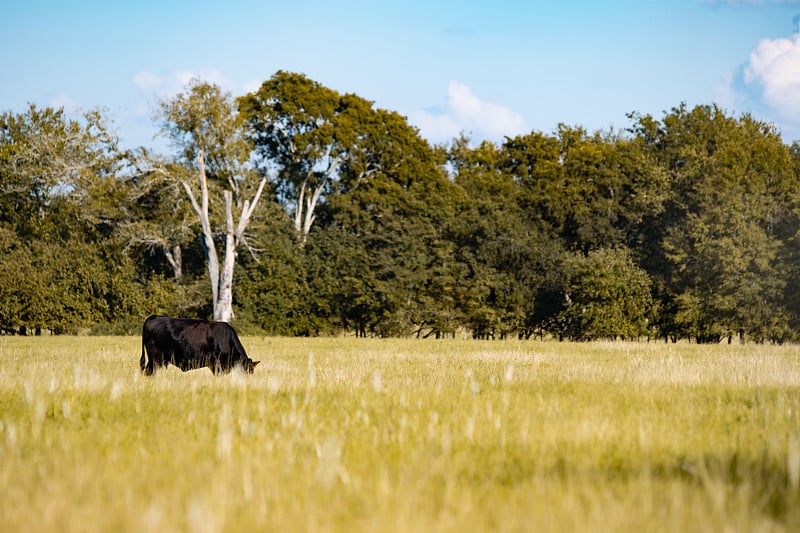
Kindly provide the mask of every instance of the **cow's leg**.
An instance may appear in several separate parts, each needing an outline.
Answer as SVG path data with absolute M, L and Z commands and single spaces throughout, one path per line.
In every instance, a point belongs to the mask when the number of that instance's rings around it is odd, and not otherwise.
M 218 375 L 224 372 L 224 368 L 219 354 L 215 354 L 215 355 L 211 357 L 210 364 L 208 365 L 214 375 Z
M 161 366 L 163 356 L 160 352 L 156 346 L 150 345 L 147 350 L 148 360 L 144 372 L 144 374 L 149 376 L 154 374 L 158 366 Z

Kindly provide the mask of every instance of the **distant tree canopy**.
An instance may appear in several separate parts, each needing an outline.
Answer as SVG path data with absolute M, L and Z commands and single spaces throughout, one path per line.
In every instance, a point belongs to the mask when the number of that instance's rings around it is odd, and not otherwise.
M 155 157 L 147 149 L 121 150 L 101 111 L 70 119 L 60 109 L 29 107 L 23 114 L 0 113 L 0 329 L 7 332 L 134 332 L 149 313 L 211 317 L 218 305 L 209 288 L 210 250 L 227 250 L 223 265 L 236 265 L 212 287 L 232 298 L 233 320 L 242 331 L 284 335 L 435 336 L 467 335 L 477 338 L 549 336 L 581 340 L 643 337 L 714 342 L 737 337 L 763 342 L 786 342 L 800 337 L 800 144 L 786 145 L 775 128 L 748 115 L 734 117 L 715 106 L 677 106 L 659 118 L 631 113 L 629 129 L 613 134 L 564 125 L 549 134 L 536 131 L 497 143 L 473 143 L 463 135 L 444 145 L 431 146 L 404 117 L 353 94 L 342 94 L 300 74 L 278 72 L 256 91 L 235 100 L 214 85 L 193 81 L 184 93 L 162 103 L 161 124 L 177 149 L 171 158 Z M 203 186 L 208 188 L 207 220 L 197 216 Z M 194 200 L 188 195 L 203 170 L 207 171 Z

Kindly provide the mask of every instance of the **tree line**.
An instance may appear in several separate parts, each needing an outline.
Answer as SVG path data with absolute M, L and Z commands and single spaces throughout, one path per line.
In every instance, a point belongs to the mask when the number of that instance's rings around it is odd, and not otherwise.
M 277 72 L 255 92 L 236 99 L 215 85 L 194 79 L 180 94 L 160 102 L 156 119 L 173 150 L 168 157 L 144 148 L 122 149 L 105 113 L 95 110 L 73 119 L 59 109 L 30 106 L 24 113 L 0 113 L 0 329 L 8 333 L 51 332 L 135 333 L 146 316 L 155 313 L 229 320 L 245 332 L 277 335 L 440 336 L 467 335 L 477 338 L 552 336 L 563 339 L 652 338 L 714 342 L 735 338 L 766 342 L 794 341 L 800 333 L 800 144 L 786 145 L 774 126 L 747 115 L 733 116 L 716 106 L 676 106 L 659 117 L 630 113 L 626 130 L 593 132 L 562 124 L 552 133 L 533 132 L 498 142 L 473 143 L 464 134 L 444 145 L 431 145 L 402 116 L 354 94 L 343 94 L 297 73 Z

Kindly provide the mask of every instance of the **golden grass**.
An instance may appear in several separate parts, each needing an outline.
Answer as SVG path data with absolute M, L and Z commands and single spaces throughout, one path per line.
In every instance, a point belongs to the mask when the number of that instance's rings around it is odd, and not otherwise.
M 138 373 L 139 338 L 0 338 L 0 531 L 779 531 L 800 529 L 800 347 L 696 346 L 687 344 L 591 343 L 243 338 L 250 357 L 263 360 L 252 376 L 233 374 L 215 379 L 207 369 L 183 373 L 172 367 L 148 379 Z

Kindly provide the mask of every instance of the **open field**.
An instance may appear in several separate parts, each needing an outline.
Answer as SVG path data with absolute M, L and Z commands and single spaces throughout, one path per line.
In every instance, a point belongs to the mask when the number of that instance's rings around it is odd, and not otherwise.
M 140 339 L 132 337 L 0 338 L 0 531 L 654 531 L 797 531 L 800 527 L 800 347 L 611 343 L 578 344 L 549 342 L 243 338 L 250 357 L 263 360 L 253 376 L 235 374 L 215 379 L 207 369 L 183 373 L 173 368 L 146 379 L 138 373 Z

